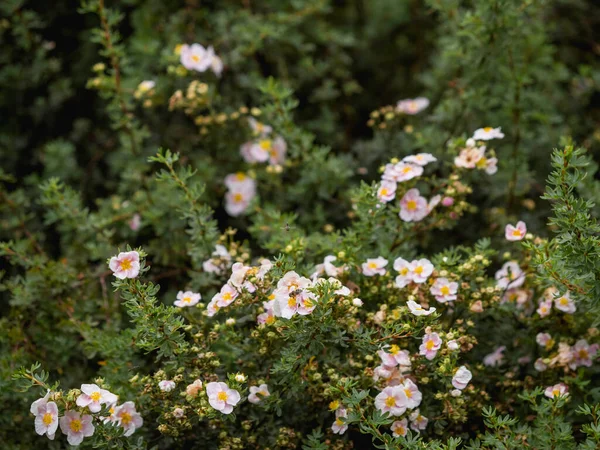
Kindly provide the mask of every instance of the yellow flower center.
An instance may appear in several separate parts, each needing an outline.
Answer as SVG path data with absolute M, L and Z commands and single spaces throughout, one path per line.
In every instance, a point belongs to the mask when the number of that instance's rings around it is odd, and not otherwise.
M 417 266 L 414 270 L 415 273 L 419 275 L 421 275 L 424 269 L 423 266 Z
M 552 391 L 552 395 L 555 397 L 559 395 L 560 394 L 560 390 L 558 389 L 553 389 Z
M 569 302 L 567 298 L 563 297 L 559 299 L 559 302 L 561 306 L 567 306 Z
M 128 270 L 132 268 L 132 261 L 130 260 L 122 260 L 119 265 L 120 265 L 121 270 Z
M 196 63 L 200 61 L 201 60 L 200 56 L 199 56 L 195 54 L 193 55 L 192 55 L 191 59 Z
M 75 419 L 70 422 L 70 429 L 74 432 L 80 432 L 82 428 L 82 424 L 81 420 L 77 419 Z
M 488 133 L 492 131 L 494 129 L 491 127 L 486 127 L 482 130 L 484 130 L 484 132 Z
M 100 401 L 101 397 L 101 393 L 97 391 L 94 391 L 90 396 L 91 399 L 95 402 L 96 402 Z
M 242 181 L 246 179 L 246 175 L 242 172 L 237 172 L 235 175 L 236 180 L 238 181 Z
M 388 195 L 389 192 L 387 188 L 382 188 L 380 192 L 381 195 L 384 196 Z
M 517 229 L 515 229 L 512 233 L 513 236 L 520 236 L 521 234 L 521 232 Z
M 329 403 L 329 409 L 333 411 L 338 409 L 340 405 L 339 401 L 337 400 L 335 400 Z
M 224 391 L 222 391 L 218 393 L 217 397 L 219 401 L 227 402 L 228 396 L 226 392 Z
M 234 202 L 238 203 L 243 201 L 243 195 L 239 193 L 235 193 L 233 196 L 233 198 Z
M 270 325 L 274 323 L 275 321 L 275 317 L 273 316 L 268 316 L 265 322 L 266 322 L 266 324 Z
M 579 358 L 584 359 L 588 359 L 589 355 L 588 351 L 585 349 L 580 349 L 578 353 L 579 354 Z
M 404 435 L 406 431 L 404 427 L 402 425 L 398 425 L 394 430 L 395 433 L 399 435 Z
M 481 168 L 485 168 L 487 164 L 487 158 L 484 157 L 480 157 L 482 158 L 480 159 L 476 162 L 476 166 L 481 169 Z M 476 157 L 479 155 L 474 155 L 472 156 Z
M 417 202 L 413 200 L 409 200 L 406 205 L 407 209 L 410 210 L 415 210 L 417 207 Z
M 429 350 L 433 350 L 435 344 L 433 340 L 428 340 L 426 344 L 426 349 Z
M 191 303 L 191 298 L 189 297 L 184 297 L 183 300 L 184 303 Z
M 412 168 L 409 166 L 405 166 L 402 171 L 405 175 L 406 174 L 412 171 Z
M 272 144 L 271 140 L 266 139 L 268 140 L 263 140 L 259 142 L 259 146 L 264 150 L 266 151 L 270 151 L 272 147 Z
M 287 302 L 289 307 L 292 308 L 296 306 L 296 299 L 292 297 L 290 297 Z
M 378 263 L 373 262 L 369 262 L 368 265 L 369 268 L 372 269 L 376 269 L 378 267 L 377 264 Z
M 389 353 L 393 355 L 396 355 L 400 350 L 399 346 L 394 344 L 394 345 L 391 346 L 390 349 Z
M 442 294 L 443 295 L 448 295 L 450 294 L 450 290 L 448 286 L 443 286 L 440 290 L 440 291 Z
M 305 308 L 311 308 L 313 305 L 312 301 L 310 299 L 306 299 L 302 301 Z
M 396 401 L 394 397 L 388 397 L 385 401 L 385 405 L 389 407 L 394 407 L 396 405 Z
M 127 425 L 132 421 L 132 415 L 127 412 L 123 412 L 120 416 L 121 422 L 122 424 Z
M 227 301 L 227 300 L 231 300 L 232 296 L 232 294 L 228 292 L 227 292 L 222 295 L 222 297 L 223 299 Z
M 44 425 L 48 426 L 53 423 L 53 418 L 52 414 L 47 412 L 43 416 L 43 421 Z
M 411 399 L 413 395 L 411 390 L 407 388 L 405 389 L 404 390 L 405 394 L 407 398 Z
M 340 427 L 344 425 L 344 421 L 340 418 L 338 416 L 335 421 L 336 425 Z
M 269 300 L 274 300 L 275 298 L 275 294 L 273 293 L 271 293 L 268 297 Z

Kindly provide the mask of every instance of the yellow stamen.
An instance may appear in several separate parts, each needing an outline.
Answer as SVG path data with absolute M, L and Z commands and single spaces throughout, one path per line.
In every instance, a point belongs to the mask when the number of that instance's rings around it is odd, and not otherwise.
M 440 290 L 440 293 L 441 291 L 442 295 L 446 295 L 445 296 L 450 294 L 450 290 L 448 286 L 443 286 Z
M 407 209 L 410 210 L 415 210 L 417 207 L 417 202 L 413 200 L 409 200 L 406 205 Z
M 132 415 L 127 412 L 122 412 L 120 416 L 121 422 L 122 424 L 127 425 L 132 421 Z
M 77 432 L 81 431 L 82 427 L 82 423 L 81 420 L 77 419 L 75 419 L 70 422 L 70 428 L 73 432 Z
M 219 399 L 217 400 L 226 402 L 228 398 L 228 396 L 226 392 L 224 391 L 222 391 L 217 394 L 217 397 Z
M 94 391 L 90 396 L 91 399 L 95 402 L 96 402 L 100 401 L 101 397 L 101 393 L 97 391 Z
M 47 412 L 47 413 L 44 414 L 43 418 L 43 422 L 45 426 L 47 426 L 51 425 L 53 421 L 53 417 L 52 414 Z
M 482 129 L 487 133 L 491 132 L 494 129 L 491 127 L 486 127 Z
M 120 269 L 124 271 L 128 270 L 132 268 L 132 261 L 130 260 L 123 260 L 119 262 L 120 268 Z
M 396 401 L 394 397 L 388 397 L 385 401 L 385 405 L 389 407 L 394 407 L 396 405 Z

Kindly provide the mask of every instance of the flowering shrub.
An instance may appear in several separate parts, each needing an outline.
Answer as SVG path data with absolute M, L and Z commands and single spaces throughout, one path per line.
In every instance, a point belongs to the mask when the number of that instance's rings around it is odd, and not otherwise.
M 60 0 L 52 13 L 18 0 L 1 4 L 3 110 L 11 111 L 1 126 L 0 217 L 1 240 L 0 397 L 6 413 L 0 417 L 0 436 L 6 448 L 210 448 L 223 448 L 592 449 L 600 447 L 599 331 L 600 265 L 599 185 L 597 180 L 598 116 L 593 102 L 600 71 L 583 45 L 569 57 L 569 27 L 550 28 L 548 17 L 563 25 L 586 23 L 595 15 L 577 8 L 563 14 L 560 1 L 480 0 L 338 2 L 324 0 L 215 2 L 209 5 L 144 0 L 125 2 L 83 1 L 79 10 Z M 72 20 L 73 30 L 66 32 L 60 20 Z

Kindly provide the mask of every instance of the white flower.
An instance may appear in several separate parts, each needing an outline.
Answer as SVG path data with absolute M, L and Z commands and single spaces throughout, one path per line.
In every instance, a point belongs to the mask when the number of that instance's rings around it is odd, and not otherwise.
M 398 288 L 403 288 L 411 282 L 413 278 L 411 271 L 411 264 L 407 261 L 402 258 L 398 258 L 394 261 L 393 268 L 400 274 L 395 278 L 395 283 Z
M 181 46 L 180 58 L 180 62 L 186 69 L 201 72 L 206 71 L 210 66 L 212 62 L 212 57 L 202 45 L 198 44 L 192 44 L 191 46 L 185 45 Z
M 117 279 L 134 278 L 138 276 L 140 268 L 139 259 L 139 253 L 136 251 L 132 251 L 128 252 L 122 252 L 117 255 L 112 257 L 109 262 L 109 267 L 112 272 Z
M 568 391 L 568 387 L 563 383 L 559 383 L 555 385 L 547 387 L 544 393 L 544 395 L 550 398 L 563 397 L 569 396 Z
M 422 395 L 417 386 L 414 382 L 407 378 L 406 378 L 402 384 L 402 388 L 407 398 L 407 407 L 411 409 L 418 407 L 422 399 Z
M 84 437 L 89 437 L 94 434 L 95 428 L 92 422 L 92 416 L 86 415 L 81 416 L 80 412 L 72 411 L 66 411 L 63 417 L 59 418 L 60 426 L 62 432 L 67 435 L 67 440 L 70 445 L 77 446 L 83 441 Z
M 238 187 L 233 190 L 228 191 L 225 196 L 225 209 L 228 214 L 233 217 L 236 217 L 242 214 L 246 211 L 256 194 L 254 184 L 252 188 Z
M 421 196 L 417 188 L 412 188 L 405 193 L 400 202 L 400 210 L 399 217 L 404 221 L 408 222 L 415 221 L 419 221 L 426 217 L 429 213 L 428 203 L 426 198 Z
M 233 389 L 229 389 L 226 383 L 220 382 L 211 382 L 206 384 L 206 390 L 210 406 L 224 414 L 229 414 L 233 411 L 233 407 L 240 401 L 240 395 L 238 391 Z
M 428 153 L 419 153 L 419 154 L 407 156 L 401 161 L 421 166 L 424 166 L 431 162 L 435 162 L 437 160 L 432 154 Z
M 58 425 L 58 408 L 55 402 L 45 402 L 36 406 L 36 415 L 34 423 L 35 425 L 35 430 L 38 435 L 42 435 L 46 434 L 49 439 L 53 441 Z
M 347 418 L 347 412 L 345 408 L 340 408 L 335 411 L 336 419 L 332 425 L 332 430 L 334 434 L 343 434 L 348 429 L 348 425 L 346 423 L 343 419 Z
M 411 421 L 410 428 L 418 432 L 426 429 L 428 423 L 428 419 L 420 414 L 420 412 L 417 408 L 413 413 L 410 414 L 409 418 Z
M 179 291 L 177 295 L 177 300 L 174 302 L 175 306 L 182 307 L 190 307 L 196 305 L 200 300 L 202 296 L 198 293 L 194 293 L 190 291 Z
M 423 309 L 422 305 L 419 304 L 411 300 L 410 299 L 407 303 L 407 304 L 412 314 L 416 316 L 429 315 L 437 310 L 435 309 L 437 308 L 432 307 L 427 310 Z
M 162 380 L 164 381 L 160 381 L 158 385 L 161 391 L 165 392 L 169 392 L 173 390 L 175 388 L 176 384 L 174 381 L 170 380 Z
M 96 413 L 100 411 L 102 407 L 101 404 L 112 404 L 118 401 L 118 397 L 107 390 L 99 388 L 96 384 L 82 384 L 81 387 L 82 394 L 78 396 L 76 403 L 78 406 L 85 407 L 87 406 L 92 413 Z
M 377 258 L 370 258 L 364 263 L 362 263 L 362 271 L 365 276 L 383 275 L 387 274 L 386 273 L 385 265 L 387 267 L 388 261 L 384 258 L 380 256 Z
M 448 349 L 452 351 L 458 350 L 460 348 L 459 344 L 455 339 L 448 341 L 447 344 Z
M 525 273 L 521 269 L 516 261 L 509 261 L 504 264 L 500 270 L 496 272 L 495 277 L 497 281 L 498 286 L 503 289 L 510 289 L 514 288 L 519 287 L 524 284 L 525 278 Z
M 239 296 L 239 292 L 232 286 L 228 283 L 221 287 L 220 292 L 214 295 L 211 301 L 214 301 L 219 308 L 223 307 L 227 307 L 229 305 Z
M 250 393 L 248 397 L 248 402 L 255 404 L 260 403 L 262 400 L 270 395 L 269 389 L 267 384 L 262 384 L 259 386 L 251 386 L 249 389 Z
M 571 298 L 568 291 L 563 295 L 554 299 L 554 304 L 557 309 L 569 314 L 576 312 L 576 307 L 574 302 Z
M 431 262 L 427 259 L 424 258 L 419 260 L 413 260 L 410 264 L 410 271 L 411 277 L 413 282 L 418 283 L 424 283 L 433 272 L 434 268 Z
M 115 418 L 115 422 L 124 429 L 124 436 L 126 437 L 130 436 L 139 428 L 143 425 L 143 419 L 136 409 L 134 402 L 129 401 L 115 408 L 113 415 Z
M 405 114 L 412 115 L 416 114 L 420 112 L 428 107 L 430 102 L 427 98 L 423 97 L 418 97 L 413 99 L 405 99 L 398 102 L 396 108 L 397 111 Z
M 476 140 L 483 140 L 485 141 L 493 139 L 499 139 L 504 138 L 504 134 L 501 131 L 501 127 L 496 128 L 488 127 L 478 129 L 474 132 L 473 139 Z
M 403 420 L 393 422 L 391 428 L 394 437 L 405 436 L 406 436 L 407 433 L 408 423 L 406 418 L 402 419 Z
M 220 57 L 215 54 L 213 46 L 209 46 L 206 52 L 206 57 L 209 58 L 210 62 L 210 67 L 215 74 L 215 75 L 220 76 L 222 72 L 223 68 L 223 63 Z
M 39 408 L 47 404 L 49 396 L 50 396 L 51 392 L 52 391 L 48 390 L 45 396 L 36 400 L 31 404 L 30 409 L 31 415 L 32 413 L 36 417 L 39 413 Z
M 452 378 L 452 384 L 456 389 L 463 390 L 468 384 L 472 378 L 472 373 L 464 366 L 460 366 Z

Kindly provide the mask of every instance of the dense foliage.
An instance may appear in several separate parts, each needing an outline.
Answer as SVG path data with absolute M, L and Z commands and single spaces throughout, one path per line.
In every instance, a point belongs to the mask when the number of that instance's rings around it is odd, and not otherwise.
M 598 62 L 600 7 L 585 0 L 352 0 L 236 0 L 167 2 L 160 0 L 97 0 L 41 2 L 12 0 L 0 2 L 0 157 L 0 391 L 2 448 L 118 448 L 139 449 L 210 448 L 594 449 L 600 447 L 600 329 L 600 243 L 598 166 L 600 66 Z

